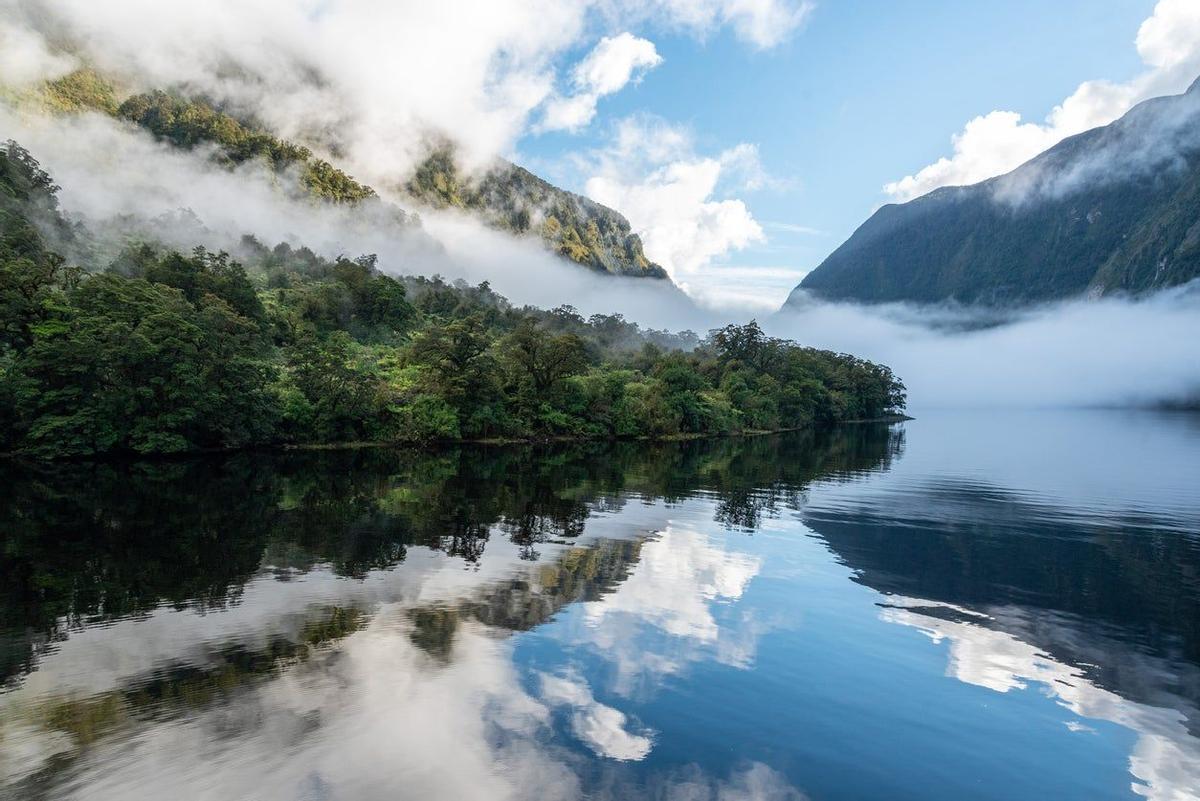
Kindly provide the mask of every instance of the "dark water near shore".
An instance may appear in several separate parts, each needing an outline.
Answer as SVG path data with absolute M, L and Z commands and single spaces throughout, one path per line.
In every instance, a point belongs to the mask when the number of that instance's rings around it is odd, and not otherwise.
M 152 465 L 0 465 L 0 797 L 19 799 L 453 800 L 627 798 L 729 801 L 768 799 L 1079 799 L 1200 799 L 1200 416 L 1109 412 L 933 413 L 917 421 L 735 440 L 560 447 L 467 448 L 432 455 L 384 451 L 238 456 Z

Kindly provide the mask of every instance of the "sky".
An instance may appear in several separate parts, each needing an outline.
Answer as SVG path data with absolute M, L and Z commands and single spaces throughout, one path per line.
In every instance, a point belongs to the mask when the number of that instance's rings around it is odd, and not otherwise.
M 1156 12 L 1152 0 L 955 2 L 841 2 L 825 0 L 812 6 L 799 26 L 777 45 L 759 48 L 725 27 L 704 38 L 682 33 L 637 32 L 652 40 L 661 60 L 620 92 L 599 100 L 596 117 L 582 131 L 532 132 L 517 142 L 517 158 L 572 189 L 586 192 L 595 169 L 586 152 L 607 149 L 627 120 L 647 119 L 687 135 L 692 159 L 715 158 L 740 146 L 755 148 L 758 163 L 752 174 L 719 178 L 711 200 L 739 198 L 761 230 L 760 236 L 727 238 L 727 247 L 692 267 L 672 264 L 675 279 L 701 298 L 731 300 L 765 308 L 777 306 L 803 275 L 816 266 L 880 205 L 913 194 L 884 188 L 954 153 L 952 139 L 970 119 L 998 110 L 1018 112 L 1023 121 L 1040 123 L 1085 81 L 1103 80 L 1123 85 L 1148 71 L 1135 42 L 1140 26 Z M 638 228 L 647 226 L 634 203 L 622 208 Z M 669 257 L 650 235 L 646 250 L 652 258 Z M 1179 91 L 1188 84 L 1181 76 L 1167 91 Z M 1193 53 L 1200 27 L 1190 28 Z M 600 200 L 628 200 L 616 191 Z M 989 177 L 986 169 L 972 179 Z
M 454 138 L 466 169 L 481 168 L 497 155 L 511 158 L 546 178 L 620 210 L 643 238 L 648 257 L 666 266 L 675 282 L 701 304 L 742 312 L 768 312 L 881 204 L 909 199 L 942 185 L 974 182 L 1008 171 L 1068 135 L 1110 122 L 1141 99 L 1183 91 L 1200 72 L 1200 0 L 713 0 L 208 0 L 0 0 L 0 74 L 6 84 L 37 83 L 86 63 L 144 86 L 174 86 L 208 95 L 265 123 L 281 135 L 322 144 L 357 177 L 387 192 L 420 160 L 432 136 Z

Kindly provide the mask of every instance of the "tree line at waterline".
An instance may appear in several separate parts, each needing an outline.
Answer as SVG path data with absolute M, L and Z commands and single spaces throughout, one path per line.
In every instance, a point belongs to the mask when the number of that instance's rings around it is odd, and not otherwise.
M 512 305 L 488 286 L 382 274 L 373 256 L 331 259 L 285 244 L 270 248 L 246 236 L 233 255 L 203 250 L 181 253 L 151 241 L 126 240 L 112 257 L 100 257 L 88 232 L 61 214 L 52 180 L 29 153 L 11 141 L 0 150 L 0 450 L 40 457 L 83 456 L 110 453 L 170 453 L 263 445 L 371 442 L 416 442 L 500 438 L 635 438 L 777 429 L 895 414 L 904 408 L 904 387 L 888 368 L 847 355 L 818 350 L 766 336 L 755 323 L 718 329 L 705 336 L 644 329 L 618 315 L 583 317 L 568 305 L 549 311 Z

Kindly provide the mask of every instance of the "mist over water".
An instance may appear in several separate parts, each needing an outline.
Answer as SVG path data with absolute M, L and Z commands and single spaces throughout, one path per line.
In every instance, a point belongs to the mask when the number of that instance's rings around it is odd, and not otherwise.
M 945 407 L 1026 407 L 1143 405 L 1197 398 L 1200 386 L 1200 285 L 1194 283 L 1139 299 L 1111 298 L 1071 301 L 1013 313 L 1007 321 L 997 324 L 996 312 L 900 305 L 868 306 L 810 301 L 787 307 L 767 321 L 768 331 L 815 346 L 848 352 L 890 365 L 907 384 L 912 411 Z
M 570 304 L 584 314 L 619 313 L 647 328 L 706 331 L 729 322 L 745 322 L 751 315 L 742 308 L 725 309 L 710 297 L 703 307 L 670 283 L 597 274 L 564 262 L 530 239 L 520 239 L 489 229 L 462 213 L 421 211 L 421 227 L 401 225 L 383 204 L 373 210 L 330 207 L 290 193 L 287 181 L 252 164 L 232 171 L 213 165 L 204 149 L 184 153 L 156 142 L 145 133 L 95 113 L 68 119 L 31 118 L 0 112 L 0 127 L 32 151 L 60 185 L 63 208 L 83 221 L 113 251 L 129 237 L 148 236 L 183 250 L 199 244 L 236 253 L 241 236 L 251 233 L 269 246 L 285 241 L 329 257 L 377 253 L 381 270 L 394 274 L 441 275 L 474 283 L 486 281 L 515 303 L 551 308 Z M 1138 405 L 1195 399 L 1200 385 L 1200 289 L 1191 285 L 1136 299 L 1112 298 L 1065 302 L 1012 313 L 999 320 L 995 311 L 897 305 L 863 306 L 803 298 L 760 320 L 770 334 L 888 364 L 907 383 L 912 411 L 945 407 L 1013 407 Z

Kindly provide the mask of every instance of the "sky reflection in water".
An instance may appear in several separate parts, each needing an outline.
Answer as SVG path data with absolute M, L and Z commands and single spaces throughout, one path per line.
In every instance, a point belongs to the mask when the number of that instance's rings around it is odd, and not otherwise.
M 3 662 L 8 688 L 0 697 L 0 795 L 13 798 L 396 799 L 598 798 L 733 799 L 1195 799 L 1200 790 L 1200 424 L 1180 415 L 1032 412 L 1012 415 L 941 413 L 898 427 L 666 445 L 457 451 L 434 456 L 381 452 L 231 459 L 147 466 L 62 466 L 4 476 Z

